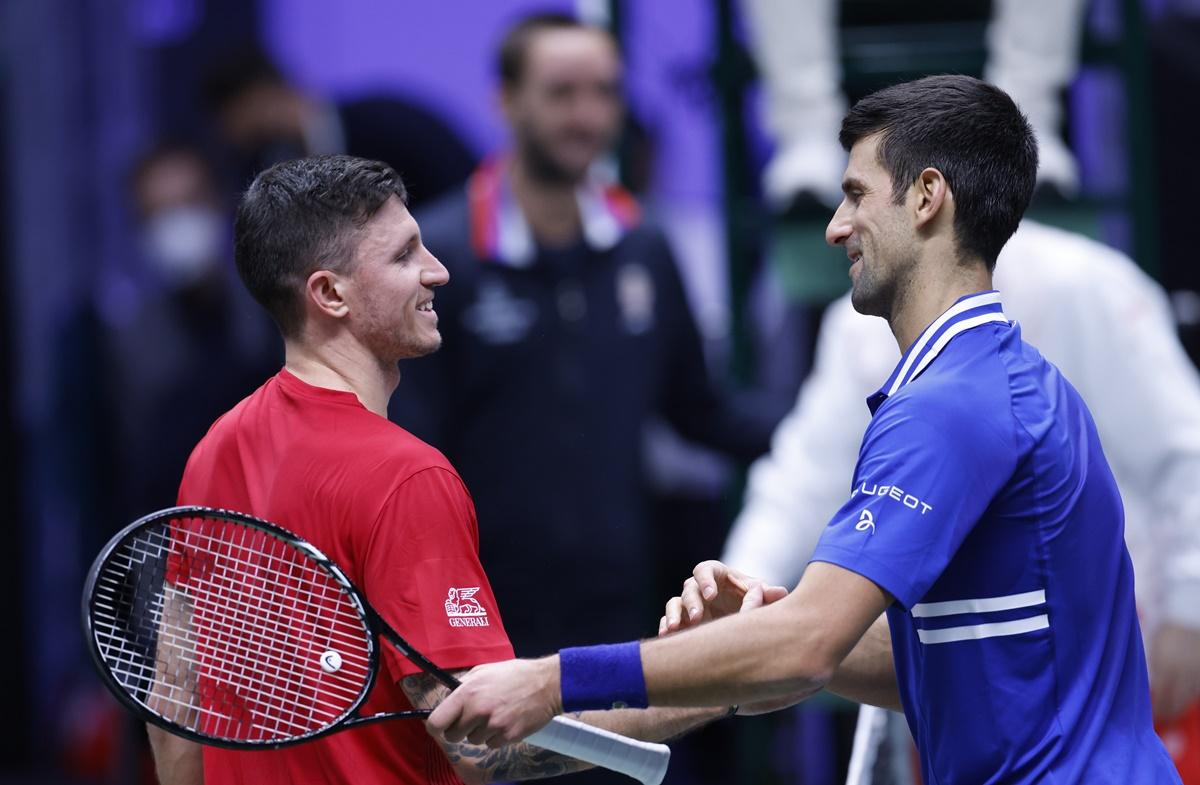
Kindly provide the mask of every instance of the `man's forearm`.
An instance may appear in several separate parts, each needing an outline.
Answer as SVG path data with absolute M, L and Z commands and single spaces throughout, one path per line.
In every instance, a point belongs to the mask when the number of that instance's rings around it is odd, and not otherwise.
M 866 579 L 831 564 L 813 563 L 793 593 L 765 607 L 719 619 L 685 631 L 641 644 L 642 664 L 651 705 L 686 706 L 740 704 L 776 701 L 787 696 L 793 703 L 824 687 L 867 629 L 890 601 L 883 591 Z
M 891 646 L 890 631 L 885 616 L 880 616 L 837 669 L 833 678 L 827 686 L 828 690 L 855 702 L 868 704 L 897 711 L 902 711 Z
M 522 742 L 497 748 L 463 742 L 442 742 L 443 750 L 461 778 L 470 785 L 502 781 L 540 779 L 592 768 L 590 764 Z M 644 741 L 665 741 L 682 735 L 709 722 L 728 715 L 729 707 L 715 708 L 658 708 L 584 712 L 570 716 L 587 724 Z M 404 678 L 402 686 L 415 708 L 434 708 L 450 691 L 428 674 L 417 674 Z
M 577 716 L 582 722 L 640 740 L 658 742 L 670 741 L 713 721 L 729 716 L 733 706 L 714 707 L 671 708 L 667 707 L 653 707 L 645 709 L 631 709 L 583 712 Z
M 194 727 L 198 713 L 197 676 L 192 664 L 195 660 L 195 638 L 192 632 L 192 602 L 186 593 L 170 585 L 165 592 L 155 662 L 155 677 L 148 699 L 148 706 L 163 717 L 183 727 Z M 147 731 L 153 753 L 157 777 L 161 785 L 203 785 L 203 753 L 199 744 L 174 736 L 153 725 L 147 725 Z
M 651 704 L 665 706 L 697 706 L 748 703 L 776 698 L 782 694 L 805 696 L 821 690 L 831 674 L 838 658 L 815 634 L 816 623 L 806 624 L 808 610 L 790 597 L 773 605 L 721 619 L 670 636 L 643 642 L 641 651 L 644 674 Z
M 639 740 L 658 742 L 674 739 L 715 720 L 728 716 L 731 707 L 715 708 L 656 708 L 582 712 L 571 716 L 581 722 Z M 522 742 L 497 749 L 460 743 L 455 754 L 470 760 L 486 777 L 482 782 L 535 779 L 593 768 L 590 764 Z
M 200 745 L 172 735 L 153 725 L 147 725 L 147 731 L 154 759 L 157 778 L 161 785 L 203 785 L 203 757 Z
M 631 645 L 588 647 L 572 651 L 568 662 L 561 654 L 537 660 L 514 660 L 479 666 L 464 677 L 462 685 L 440 704 L 429 719 L 429 730 L 449 742 L 470 739 L 500 747 L 523 738 L 544 725 L 566 705 L 577 708 L 604 707 L 619 699 L 637 705 L 699 707 L 794 702 L 826 686 L 839 666 L 892 600 L 889 594 L 868 579 L 831 563 L 813 562 L 794 592 L 766 606 L 729 616 L 678 633 Z M 613 665 L 622 675 L 614 679 L 608 671 Z M 697 610 L 687 605 L 690 617 Z

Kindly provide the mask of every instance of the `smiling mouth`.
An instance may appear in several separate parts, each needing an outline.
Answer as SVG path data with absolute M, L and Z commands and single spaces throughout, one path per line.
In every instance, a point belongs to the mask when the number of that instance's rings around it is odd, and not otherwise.
M 433 304 L 433 300 L 431 299 L 417 306 L 417 310 L 423 312 L 427 312 L 431 313 L 434 312 Z

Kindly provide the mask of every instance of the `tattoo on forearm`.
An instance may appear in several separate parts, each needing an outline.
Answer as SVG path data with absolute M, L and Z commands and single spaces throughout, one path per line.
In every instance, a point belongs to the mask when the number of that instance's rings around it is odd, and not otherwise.
M 534 779 L 560 775 L 588 768 L 588 764 L 523 742 L 495 749 L 466 742 L 451 743 L 442 741 L 441 745 L 452 765 L 467 764 L 484 773 L 485 782 Z M 404 677 L 400 684 L 415 709 L 434 709 L 449 693 L 449 689 L 430 675 L 422 673 Z
M 423 710 L 431 710 L 449 694 L 449 689 L 428 674 L 421 673 L 407 676 L 402 679 L 401 685 L 414 709 Z
M 560 775 L 586 768 L 588 764 L 524 743 L 493 749 L 463 742 L 455 744 L 442 744 L 452 764 L 468 763 L 484 773 L 486 782 L 534 779 Z

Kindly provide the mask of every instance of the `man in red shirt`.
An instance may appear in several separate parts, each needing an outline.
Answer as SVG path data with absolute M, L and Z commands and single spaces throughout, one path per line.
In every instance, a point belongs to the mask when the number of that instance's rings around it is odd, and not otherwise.
M 459 670 L 513 656 L 490 586 L 479 560 L 477 522 L 469 492 L 444 455 L 387 420 L 387 403 L 400 380 L 397 361 L 435 351 L 440 343 L 433 290 L 449 281 L 445 268 L 422 244 L 419 228 L 405 207 L 406 192 L 399 176 L 384 164 L 344 155 L 286 161 L 262 173 L 243 196 L 235 226 L 236 260 L 244 284 L 275 320 L 285 341 L 285 368 L 218 420 L 192 453 L 181 484 L 178 502 L 239 510 L 279 523 L 324 550 L 364 592 L 386 621 L 423 653 L 446 669 Z M 434 741 L 417 722 L 401 721 L 368 725 L 279 750 L 235 751 L 198 745 L 148 728 L 162 785 L 280 785 L 296 783 L 452 783 L 535 778 L 585 768 L 585 764 L 521 743 L 501 750 Z M 447 690 L 386 644 L 382 674 L 362 711 L 436 706 Z M 669 737 L 721 714 L 721 709 L 681 712 L 610 712 L 597 724 L 641 737 Z

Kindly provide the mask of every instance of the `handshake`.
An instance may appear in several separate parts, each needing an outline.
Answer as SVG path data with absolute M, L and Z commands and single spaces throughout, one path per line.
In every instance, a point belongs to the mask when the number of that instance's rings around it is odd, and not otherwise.
M 781 659 L 777 653 L 790 647 L 766 639 L 799 627 L 783 618 L 788 614 L 779 601 L 789 597 L 789 591 L 744 574 L 716 560 L 699 563 L 677 597 L 670 598 L 660 620 L 657 640 L 563 650 L 557 655 L 534 660 L 512 660 L 478 666 L 462 677 L 462 682 L 429 717 L 427 730 L 452 743 L 463 741 L 497 747 L 524 739 L 560 713 L 586 711 L 585 720 L 624 734 L 644 738 L 671 738 L 695 726 L 734 713 L 745 715 L 765 713 L 793 705 L 820 688 L 820 684 L 771 678 L 752 678 L 748 689 L 740 688 L 725 674 L 759 670 L 753 660 L 766 660 L 768 674 L 778 669 Z M 676 633 L 755 609 L 781 617 L 752 622 L 753 631 L 720 630 L 753 652 L 748 658 L 717 642 L 676 640 Z M 716 688 L 682 688 L 675 697 L 655 691 L 655 678 L 672 692 L 676 677 L 706 673 Z M 643 712 L 618 712 L 608 721 L 589 711 L 617 708 L 646 708 L 655 697 L 669 699 L 678 708 Z M 690 660 L 704 651 L 721 652 L 711 669 Z M 702 638 L 718 630 L 696 630 Z M 645 649 L 665 648 L 657 657 Z
M 666 603 L 664 614 L 659 623 L 658 636 L 662 636 L 729 615 L 767 605 L 785 597 L 789 593 L 786 587 L 768 585 L 763 581 L 740 572 L 719 561 L 711 560 L 699 563 L 693 570 L 693 575 L 684 582 L 680 595 L 673 597 Z

